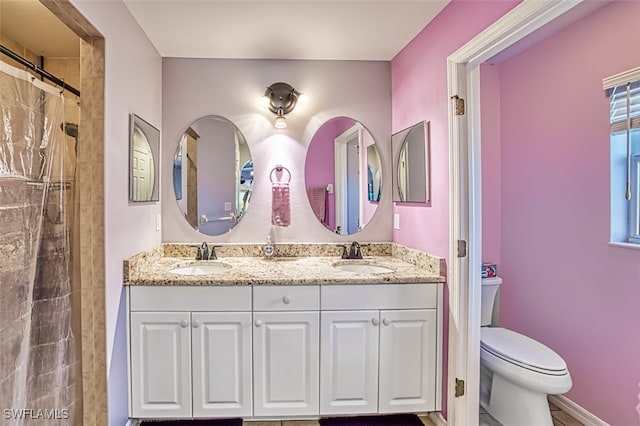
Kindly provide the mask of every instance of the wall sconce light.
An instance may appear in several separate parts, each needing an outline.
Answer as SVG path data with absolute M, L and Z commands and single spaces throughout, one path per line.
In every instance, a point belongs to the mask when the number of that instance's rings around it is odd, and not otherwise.
M 279 129 L 285 128 L 287 127 L 286 120 L 284 116 L 293 110 L 299 101 L 301 103 L 307 98 L 304 94 L 298 91 L 288 84 L 283 82 L 279 82 L 268 86 L 263 97 L 260 99 L 260 103 L 271 111 L 276 115 L 274 126 Z

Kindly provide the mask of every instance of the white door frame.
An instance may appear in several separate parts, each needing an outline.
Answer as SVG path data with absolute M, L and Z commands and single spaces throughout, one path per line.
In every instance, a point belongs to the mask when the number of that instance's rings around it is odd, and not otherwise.
M 334 155 L 335 160 L 334 167 L 335 179 L 334 183 L 335 203 L 335 227 L 340 226 L 341 230 L 340 234 L 346 235 L 348 234 L 346 229 L 348 221 L 347 206 L 347 178 L 346 174 L 347 170 L 347 144 L 351 141 L 357 138 L 358 146 L 362 148 L 362 125 L 357 123 L 334 138 Z M 361 176 L 362 170 L 359 171 Z
M 449 109 L 449 173 L 450 209 L 449 294 L 449 335 L 447 425 L 464 426 L 478 424 L 479 390 L 480 322 L 480 276 L 482 251 L 480 106 L 480 64 L 581 3 L 585 0 L 525 0 L 447 58 L 448 94 L 450 98 L 457 96 L 465 100 L 466 111 L 464 115 L 456 116 L 453 98 Z M 455 378 L 463 379 L 465 383 L 465 396 L 455 397 Z M 468 249 L 467 257 L 458 257 L 458 240 L 466 241 Z

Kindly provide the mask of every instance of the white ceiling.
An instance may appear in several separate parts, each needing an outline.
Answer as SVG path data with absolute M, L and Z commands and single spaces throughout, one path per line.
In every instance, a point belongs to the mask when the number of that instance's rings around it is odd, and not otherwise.
M 280 0 L 123 0 L 125 4 L 158 51 L 164 57 L 279 59 L 368 60 L 390 60 L 430 22 L 451 0 L 372 0 Z
M 286 59 L 366 60 L 390 60 L 442 10 L 450 0 L 165 0 L 122 0 L 162 57 Z M 39 55 L 47 57 L 79 57 L 79 38 L 37 0 L 0 0 L 0 28 L 2 33 Z

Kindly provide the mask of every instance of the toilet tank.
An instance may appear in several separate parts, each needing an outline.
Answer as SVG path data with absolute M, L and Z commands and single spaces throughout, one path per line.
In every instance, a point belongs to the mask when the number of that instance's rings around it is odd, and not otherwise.
M 487 326 L 491 324 L 496 295 L 499 288 L 502 283 L 502 279 L 499 277 L 492 277 L 490 278 L 482 278 L 481 281 L 482 288 L 481 289 L 481 326 Z

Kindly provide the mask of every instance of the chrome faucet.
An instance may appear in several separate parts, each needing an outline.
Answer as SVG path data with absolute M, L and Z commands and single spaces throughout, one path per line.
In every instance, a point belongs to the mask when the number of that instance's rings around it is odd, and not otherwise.
M 352 241 L 349 251 L 348 258 L 351 259 L 362 259 L 362 255 L 361 248 L 360 244 L 358 242 L 354 241 L 353 243 Z
M 346 245 L 337 245 L 343 249 L 341 257 L 343 259 L 363 259 L 361 248 L 362 246 L 357 242 L 355 241 L 350 244 L 348 251 Z
M 196 260 L 217 260 L 217 255 L 215 249 L 222 247 L 218 245 L 214 245 L 210 246 L 206 243 L 208 242 L 204 242 L 199 246 L 192 246 L 197 248 Z

